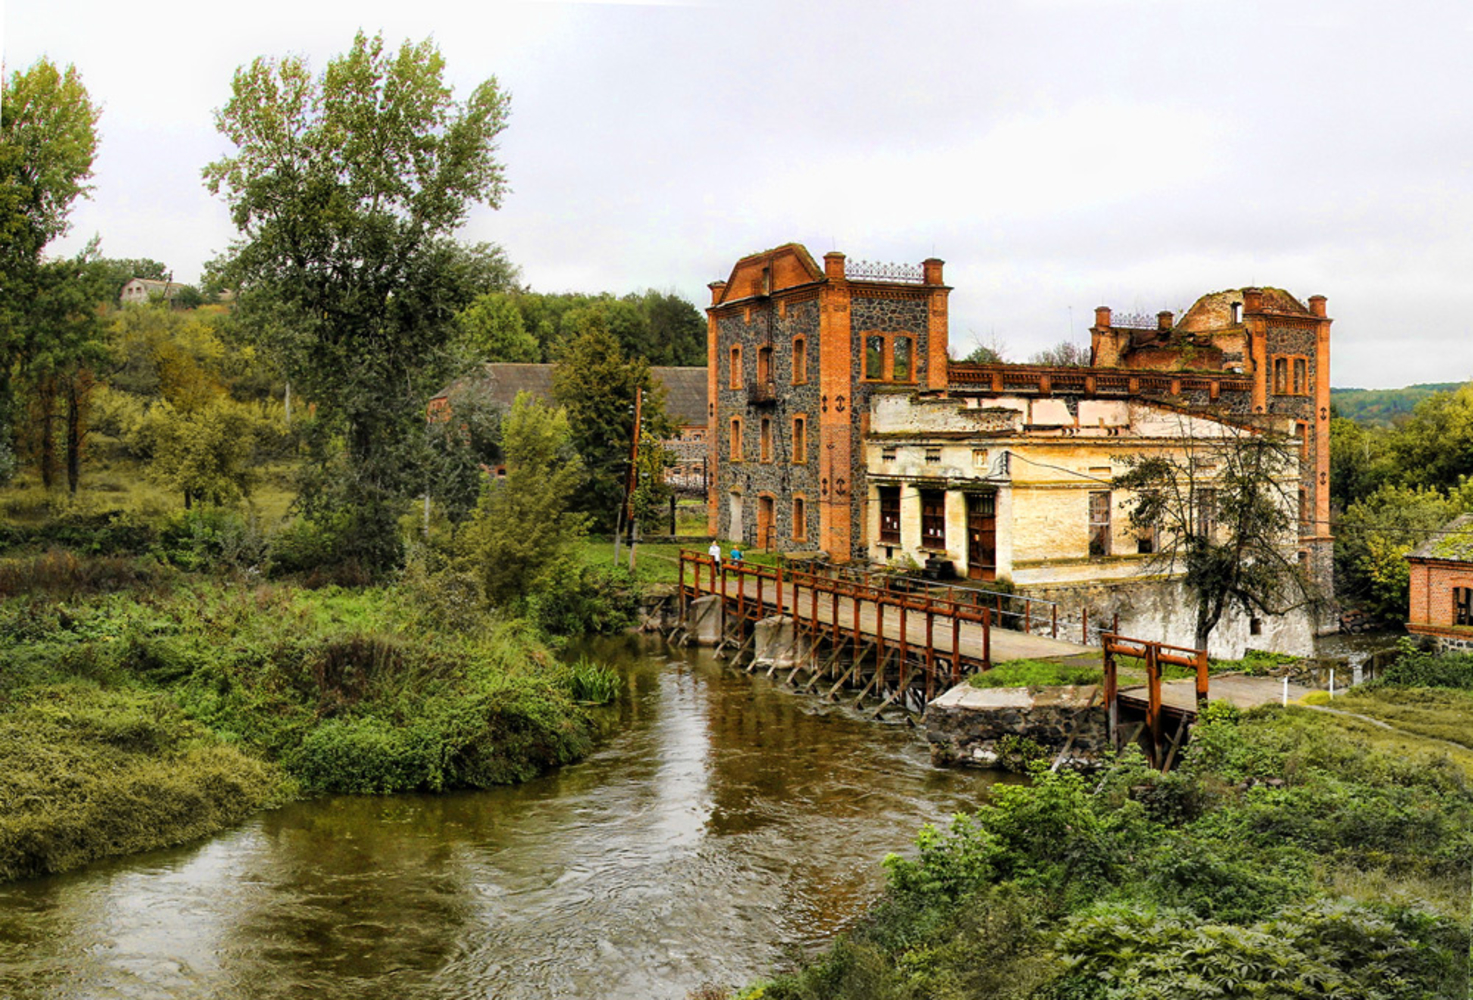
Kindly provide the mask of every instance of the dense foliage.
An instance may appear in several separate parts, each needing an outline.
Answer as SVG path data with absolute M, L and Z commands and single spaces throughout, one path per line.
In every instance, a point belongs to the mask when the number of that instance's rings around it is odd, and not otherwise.
M 619 680 L 593 663 L 562 664 L 528 623 L 487 615 L 474 589 L 457 588 L 455 578 L 411 574 L 393 589 L 305 589 L 277 584 L 246 586 L 180 573 L 149 559 L 87 558 L 57 552 L 0 563 L 0 651 L 8 667 L 0 678 L 0 790 L 8 804 L 0 823 L 0 878 L 65 868 L 105 855 L 183 841 L 223 827 L 290 790 L 373 793 L 479 787 L 519 781 L 586 754 L 591 744 L 591 719 L 576 702 L 607 702 L 619 692 Z
M 746 994 L 770 1000 L 987 997 L 1038 1000 L 1132 1000 L 1338 996 L 1387 1000 L 1431 1000 L 1467 994 L 1468 883 L 1473 864 L 1473 796 L 1465 771 L 1433 753 L 1383 752 L 1340 726 L 1337 718 L 1300 710 L 1261 710 L 1240 718 L 1232 708 L 1217 708 L 1200 727 L 1179 772 L 1161 776 L 1129 754 L 1099 779 L 1040 771 L 1030 786 L 998 786 L 992 804 L 944 829 L 923 830 L 915 858 L 890 857 L 888 891 L 870 916 L 818 960 Z

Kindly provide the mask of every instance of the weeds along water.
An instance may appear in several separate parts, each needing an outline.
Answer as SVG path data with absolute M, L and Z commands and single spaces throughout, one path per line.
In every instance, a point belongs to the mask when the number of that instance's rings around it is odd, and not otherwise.
M 178 572 L 146 560 L 49 553 L 0 566 L 0 653 L 6 664 L 0 683 L 0 797 L 9 804 L 0 820 L 0 879 L 64 870 L 95 858 L 186 841 L 231 825 L 252 811 L 294 796 L 329 792 L 382 793 L 487 787 L 520 781 L 588 754 L 594 736 L 588 707 L 616 696 L 620 677 L 590 660 L 563 663 L 537 630 L 517 620 L 451 614 L 440 595 L 401 586 L 315 589 Z

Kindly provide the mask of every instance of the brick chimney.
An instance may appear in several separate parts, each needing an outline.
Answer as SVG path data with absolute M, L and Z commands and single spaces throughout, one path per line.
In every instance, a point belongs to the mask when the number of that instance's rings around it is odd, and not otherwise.
M 942 274 L 944 262 L 937 258 L 930 258 L 922 262 L 925 285 L 940 285 L 944 284 Z
M 1245 314 L 1252 314 L 1261 313 L 1263 306 L 1263 292 L 1261 288 L 1253 287 L 1243 288 Z
M 1158 327 L 1159 330 L 1172 330 L 1174 317 L 1172 311 L 1162 311 L 1157 313 Z
M 727 284 L 725 281 L 715 281 L 708 284 L 708 286 L 711 291 L 711 304 L 714 305 L 719 303 Z
M 1095 308 L 1095 326 L 1098 328 L 1109 328 L 1112 324 L 1112 312 L 1111 307 L 1105 306 L 1100 306 Z
M 843 280 L 845 276 L 845 268 L 846 254 L 836 251 L 832 251 L 824 254 L 824 269 L 826 278 L 832 280 Z
M 1326 297 L 1322 295 L 1315 295 L 1308 298 L 1308 303 L 1311 313 L 1317 317 L 1324 317 L 1327 315 L 1326 310 Z

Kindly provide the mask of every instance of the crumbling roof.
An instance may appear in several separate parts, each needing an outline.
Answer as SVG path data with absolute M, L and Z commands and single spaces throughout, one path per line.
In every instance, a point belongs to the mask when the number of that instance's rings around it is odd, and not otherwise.
M 519 391 L 526 391 L 542 401 L 551 399 L 553 365 L 532 363 L 486 363 L 475 385 L 498 407 L 510 409 Z M 651 367 L 652 378 L 666 389 L 666 412 L 678 425 L 705 425 L 707 421 L 707 369 L 703 367 L 664 367 Z M 447 396 L 453 390 L 467 385 L 470 379 L 462 379 L 438 395 Z
M 1429 540 L 1409 554 L 1408 558 L 1446 561 L 1473 562 L 1473 514 L 1464 514 L 1445 525 Z
M 1243 288 L 1220 291 L 1203 295 L 1189 308 L 1176 325 L 1176 329 L 1187 332 L 1222 329 L 1234 326 L 1232 311 L 1233 303 L 1245 303 Z M 1313 314 L 1291 294 L 1281 288 L 1261 287 L 1263 307 L 1264 312 L 1309 316 Z

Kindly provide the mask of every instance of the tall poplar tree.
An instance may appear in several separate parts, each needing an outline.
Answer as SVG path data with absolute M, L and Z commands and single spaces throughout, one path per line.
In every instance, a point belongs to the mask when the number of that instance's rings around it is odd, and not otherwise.
M 330 439 L 344 444 L 301 498 L 309 513 L 337 510 L 350 525 L 340 540 L 340 555 L 375 571 L 392 566 L 401 555 L 396 521 L 408 497 L 423 488 L 416 446 L 423 445 L 424 402 L 445 376 L 453 318 L 480 290 L 467 281 L 466 251 L 450 239 L 476 203 L 498 207 L 507 187 L 495 143 L 506 124 L 509 100 L 493 77 L 476 86 L 464 101 L 454 100 L 439 51 L 428 41 L 387 50 L 381 36 L 358 34 L 349 50 L 315 75 L 301 57 L 259 58 L 235 73 L 230 100 L 216 114 L 217 129 L 236 146 L 236 152 L 204 168 L 207 187 L 227 200 L 240 235 L 221 264 L 226 282 L 287 312 L 289 323 L 272 325 L 292 386 L 317 404 Z
M 68 216 L 75 201 L 87 194 L 96 151 L 98 111 L 74 67 L 61 70 L 43 58 L 24 71 L 13 72 L 0 86 L 0 442 L 1 458 L 8 459 L 14 416 L 13 378 L 36 346 L 28 315 L 41 283 L 42 254 L 48 243 L 68 230 Z

